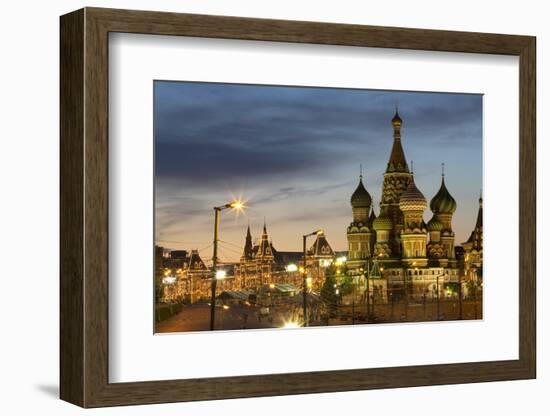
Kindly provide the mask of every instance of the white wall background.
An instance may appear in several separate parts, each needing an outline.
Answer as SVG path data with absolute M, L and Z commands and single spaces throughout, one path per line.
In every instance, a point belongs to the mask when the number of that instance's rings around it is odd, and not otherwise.
M 361 413 L 424 415 L 507 414 L 547 415 L 550 408 L 546 396 L 550 387 L 550 365 L 544 350 L 549 333 L 541 331 L 549 311 L 542 304 L 550 299 L 543 277 L 543 234 L 550 233 L 548 225 L 540 215 L 549 204 L 544 201 L 543 182 L 549 171 L 541 166 L 550 158 L 550 147 L 544 143 L 543 119 L 545 114 L 544 104 L 550 97 L 547 59 L 550 55 L 550 34 L 544 2 L 532 0 L 516 1 L 464 1 L 457 2 L 392 0 L 388 2 L 278 0 L 274 1 L 233 0 L 224 2 L 209 0 L 154 1 L 150 0 L 88 1 L 53 0 L 48 2 L 21 1 L 4 3 L 0 17 L 2 59 L 0 65 L 0 189 L 2 198 L 0 205 L 0 312 L 1 332 L 0 353 L 0 408 L 3 414 L 25 414 L 35 411 L 45 414 L 68 415 L 84 412 L 78 408 L 58 400 L 58 122 L 59 54 L 58 16 L 84 6 L 96 6 L 287 19 L 536 35 L 538 39 L 538 196 L 538 252 L 539 380 L 328 394 L 324 394 L 90 410 L 88 414 L 198 415 L 221 414 L 227 415 L 259 413 L 263 415 L 295 414 L 299 412 L 332 415 L 346 411 Z

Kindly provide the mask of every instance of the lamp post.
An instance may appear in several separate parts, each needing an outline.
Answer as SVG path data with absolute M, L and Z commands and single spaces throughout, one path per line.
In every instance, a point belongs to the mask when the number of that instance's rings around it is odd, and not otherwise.
M 371 267 L 372 267 L 369 261 L 370 260 L 367 260 L 367 264 L 366 283 L 366 291 L 367 296 L 366 300 L 367 312 L 367 324 L 370 320 L 370 281 Z
M 439 278 L 448 274 L 447 273 L 446 270 L 443 274 L 437 275 L 436 280 L 437 299 L 437 320 L 440 320 L 440 293 Z
M 459 289 L 458 287 L 459 305 L 459 319 L 462 320 L 463 318 L 463 313 L 462 294 L 462 276 L 460 270 L 458 272 L 458 281 Z
M 307 253 L 306 242 L 307 238 L 314 235 L 318 235 L 322 233 L 322 230 L 318 230 L 311 233 L 303 235 L 303 317 L 304 325 L 302 326 L 308 327 L 307 306 L 307 283 L 306 262 L 306 257 Z
M 213 251 L 212 268 L 211 291 L 211 302 L 210 325 L 210 330 L 215 330 L 215 310 L 216 292 L 217 280 L 225 277 L 225 274 L 217 275 L 218 254 L 218 250 L 220 214 L 222 210 L 229 209 L 233 209 L 239 211 L 244 208 L 244 203 L 239 200 L 235 200 L 224 205 L 214 207 L 215 218 L 214 221 L 214 232 Z

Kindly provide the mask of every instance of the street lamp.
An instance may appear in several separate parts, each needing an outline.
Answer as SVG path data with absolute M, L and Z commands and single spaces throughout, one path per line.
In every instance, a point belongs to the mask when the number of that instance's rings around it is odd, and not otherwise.
M 307 283 L 306 262 L 306 254 L 307 256 L 306 247 L 306 241 L 308 237 L 316 235 L 320 235 L 324 232 L 320 229 L 315 231 L 308 234 L 303 235 L 303 318 L 304 326 L 308 327 L 307 306 Z
M 215 213 L 214 230 L 213 253 L 213 258 L 212 260 L 213 264 L 212 269 L 213 271 L 211 287 L 211 303 L 210 326 L 210 330 L 214 330 L 215 322 L 215 310 L 216 292 L 217 280 L 225 278 L 225 271 L 217 271 L 218 255 L 218 240 L 220 216 L 221 211 L 227 209 L 232 209 L 241 212 L 245 207 L 244 203 L 240 200 L 234 200 L 224 205 L 213 207 Z
M 443 274 L 441 274 L 437 275 L 436 280 L 437 300 L 437 320 L 440 320 L 440 293 L 439 278 L 448 274 L 446 270 Z

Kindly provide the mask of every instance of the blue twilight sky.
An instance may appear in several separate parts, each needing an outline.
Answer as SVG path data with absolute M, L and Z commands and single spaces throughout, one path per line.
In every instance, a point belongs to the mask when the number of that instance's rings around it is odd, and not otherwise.
M 397 104 L 402 120 L 402 142 L 407 159 L 414 162 L 415 181 L 429 202 L 439 188 L 441 177 L 441 162 L 445 163 L 446 185 L 458 204 L 453 222 L 457 244 L 466 240 L 475 222 L 479 195 L 482 184 L 482 95 L 297 87 L 156 81 L 154 85 L 155 129 L 155 175 L 156 243 L 168 248 L 201 249 L 211 244 L 213 237 L 213 206 L 221 205 L 240 195 L 247 203 L 246 213 L 238 215 L 227 211 L 222 212 L 220 239 L 225 242 L 221 260 L 230 261 L 239 258 L 248 222 L 254 238 L 259 238 L 265 216 L 269 235 L 277 250 L 301 250 L 301 235 L 322 227 L 335 250 L 347 250 L 346 228 L 351 220 L 350 197 L 358 184 L 359 166 L 363 165 L 364 182 L 374 201 L 377 215 L 383 177 L 393 141 L 391 121 Z M 211 249 L 204 249 L 204 259 L 211 257 Z M 429 209 L 425 213 L 426 222 L 431 216 Z

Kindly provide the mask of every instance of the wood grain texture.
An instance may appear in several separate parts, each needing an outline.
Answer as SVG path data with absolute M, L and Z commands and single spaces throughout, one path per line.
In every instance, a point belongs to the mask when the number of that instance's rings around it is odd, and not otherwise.
M 83 107 L 84 79 L 84 12 L 80 10 L 61 19 L 60 26 L 60 154 L 60 398 L 79 405 L 84 405 L 83 379 L 85 370 L 82 353 L 84 346 L 84 322 L 83 307 L 84 301 L 83 278 L 84 233 L 83 222 L 83 202 L 84 190 L 83 183 L 84 161 L 83 155 L 84 121 Z
M 325 392 L 523 379 L 536 377 L 535 291 L 536 207 L 535 172 L 535 37 L 380 27 L 137 11 L 88 8 L 61 17 L 61 340 L 61 398 L 84 407 L 91 407 Z M 287 42 L 514 55 L 520 57 L 520 190 L 520 268 L 519 272 L 520 338 L 518 360 L 351 370 L 127 383 L 108 383 L 108 36 L 108 32 L 117 32 Z

